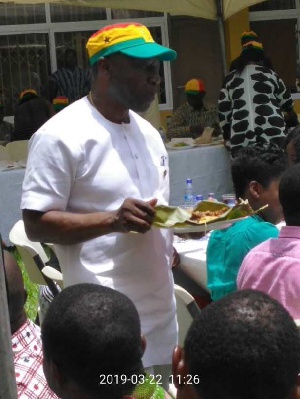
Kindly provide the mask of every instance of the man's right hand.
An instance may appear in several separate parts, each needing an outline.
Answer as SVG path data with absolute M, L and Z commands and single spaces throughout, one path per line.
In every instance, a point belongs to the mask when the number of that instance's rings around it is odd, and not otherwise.
M 140 233 L 145 233 L 150 229 L 154 219 L 155 212 L 154 208 L 157 202 L 157 199 L 153 199 L 147 202 L 140 200 L 132 198 L 127 198 L 116 212 L 115 231 L 120 232 L 126 233 L 132 231 Z

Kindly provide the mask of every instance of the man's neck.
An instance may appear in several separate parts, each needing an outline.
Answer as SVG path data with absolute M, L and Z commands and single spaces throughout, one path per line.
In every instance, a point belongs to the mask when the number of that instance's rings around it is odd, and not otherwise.
M 92 105 L 108 120 L 114 123 L 120 124 L 123 123 L 130 123 L 129 110 L 119 103 L 108 98 L 104 95 L 97 96 L 98 93 L 90 92 L 89 99 Z

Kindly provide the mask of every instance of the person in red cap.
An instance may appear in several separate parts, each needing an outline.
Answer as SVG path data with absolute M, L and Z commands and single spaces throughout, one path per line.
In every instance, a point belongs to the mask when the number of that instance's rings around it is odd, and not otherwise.
M 201 136 L 201 135 L 206 127 L 211 127 L 215 129 L 214 135 L 217 136 L 220 132 L 218 116 L 218 112 L 216 107 L 209 107 L 205 105 L 203 101 L 206 94 L 205 86 L 203 80 L 199 79 L 190 79 L 185 86 L 185 93 L 187 102 L 180 106 L 173 114 L 169 123 L 168 122 L 167 135 L 168 139 L 176 137 L 191 137 L 195 138 Z
M 147 340 L 147 346 L 143 359 L 144 366 L 153 370 L 157 376 L 164 373 L 155 366 L 171 365 L 171 354 L 177 338 L 176 310 L 171 266 L 173 253 L 172 242 L 172 230 L 152 227 L 156 204 L 167 205 L 169 201 L 169 178 L 168 155 L 160 134 L 154 127 L 137 113 L 148 109 L 159 88 L 160 80 L 160 61 L 170 61 L 176 58 L 176 52 L 155 42 L 147 28 L 139 23 L 130 22 L 107 26 L 94 34 L 88 41 L 87 46 L 92 72 L 92 87 L 89 95 L 71 104 L 48 121 L 33 137 L 29 145 L 29 154 L 25 176 L 22 199 L 23 218 L 28 236 L 34 241 L 53 242 L 63 274 L 65 287 L 79 283 L 96 283 L 116 289 L 129 297 L 138 309 L 143 332 Z M 168 383 L 170 370 L 164 374 Z

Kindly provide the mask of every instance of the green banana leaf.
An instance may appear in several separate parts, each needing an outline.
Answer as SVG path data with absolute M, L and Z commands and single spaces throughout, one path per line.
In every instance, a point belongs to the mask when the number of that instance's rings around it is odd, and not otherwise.
M 164 206 L 162 205 L 155 208 L 156 212 L 154 219 L 153 225 L 157 227 L 165 228 L 176 227 L 186 227 L 192 224 L 200 225 L 205 223 L 198 223 L 195 221 L 190 219 L 191 215 L 191 211 L 182 208 L 171 206 Z M 192 211 L 215 211 L 223 208 L 227 208 L 227 211 L 221 216 L 211 221 L 210 221 L 205 224 L 214 223 L 218 221 L 237 219 L 246 217 L 256 213 L 253 210 L 248 203 L 241 203 L 231 207 L 223 203 L 208 201 L 201 201 Z
M 159 205 L 155 207 L 155 215 L 153 225 L 156 227 L 160 227 L 167 228 L 172 227 L 178 224 L 179 223 L 183 223 L 187 221 L 191 216 L 191 212 L 179 207 Z

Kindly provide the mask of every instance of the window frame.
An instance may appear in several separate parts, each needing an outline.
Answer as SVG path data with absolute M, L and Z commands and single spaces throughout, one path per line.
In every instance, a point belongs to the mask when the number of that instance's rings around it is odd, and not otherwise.
M 50 57 L 51 73 L 57 70 L 56 44 L 55 39 L 55 33 L 89 31 L 94 32 L 109 24 L 121 23 L 125 21 L 142 23 L 148 27 L 160 27 L 162 38 L 162 45 L 169 47 L 168 22 L 168 16 L 166 12 L 162 16 L 128 19 L 112 19 L 112 15 L 111 8 L 106 8 L 106 19 L 93 21 L 63 22 L 51 22 L 51 13 L 50 4 L 46 2 L 45 7 L 46 22 L 44 23 L 12 25 L 0 25 L 0 35 L 5 36 L 22 34 L 39 33 L 48 34 L 50 53 Z M 173 98 L 171 72 L 170 62 L 163 62 L 165 82 L 165 88 L 166 102 L 159 105 L 159 110 L 169 110 L 173 109 Z
M 254 22 L 272 20 L 288 19 L 292 19 L 297 20 L 298 34 L 298 54 L 300 54 L 300 0 L 295 0 L 296 8 L 283 10 L 256 11 L 254 12 L 249 11 L 249 22 Z M 300 99 L 300 92 L 298 93 L 291 93 L 292 99 Z M 300 58 L 296 61 L 300 62 Z

